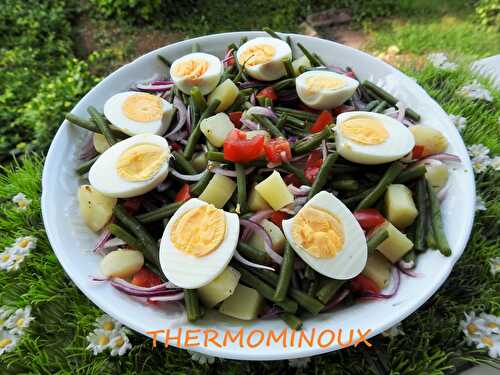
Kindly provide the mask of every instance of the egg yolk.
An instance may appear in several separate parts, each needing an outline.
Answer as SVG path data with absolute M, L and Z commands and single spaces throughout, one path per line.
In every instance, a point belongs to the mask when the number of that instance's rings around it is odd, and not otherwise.
M 358 143 L 369 145 L 374 145 L 383 143 L 388 139 L 389 135 L 388 131 L 381 122 L 370 118 L 361 117 L 357 118 L 351 118 L 340 125 L 342 134 L 347 138 Z
M 167 151 L 163 148 L 157 145 L 151 144 L 140 144 L 131 147 L 121 154 L 117 163 L 117 172 L 120 177 L 128 181 L 145 181 L 156 175 L 167 158 Z
M 200 257 L 208 254 L 218 248 L 225 236 L 226 228 L 225 216 L 223 211 L 210 204 L 190 209 L 186 212 L 174 223 L 171 233 L 171 241 L 176 248 L 190 255 Z
M 192 59 L 180 62 L 173 67 L 173 74 L 177 76 L 181 76 L 187 79 L 194 80 L 198 79 L 204 75 L 208 69 L 209 65 L 207 61 L 199 59 Z
M 342 224 L 337 217 L 319 208 L 312 206 L 307 206 L 300 211 L 295 217 L 292 224 L 292 236 L 297 243 L 301 246 L 311 255 L 317 258 L 330 258 L 336 256 L 339 251 L 341 251 L 344 241 L 344 233 Z
M 127 97 L 124 101 L 122 107 L 123 114 L 128 118 L 134 121 L 141 122 L 148 122 L 161 119 L 163 112 L 162 100 L 157 96 L 145 93 L 139 93 Z
M 305 79 L 306 94 L 311 95 L 315 94 L 322 90 L 327 89 L 338 89 L 345 86 L 346 82 L 340 78 L 332 76 L 326 75 L 315 75 Z
M 239 61 L 240 65 L 244 65 L 249 67 L 267 63 L 271 61 L 277 50 L 272 45 L 266 44 L 259 44 L 247 48 L 241 53 L 239 57 Z

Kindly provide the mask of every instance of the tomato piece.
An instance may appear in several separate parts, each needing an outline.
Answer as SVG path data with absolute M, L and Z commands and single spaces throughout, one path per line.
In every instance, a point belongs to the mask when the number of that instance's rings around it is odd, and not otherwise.
M 152 287 L 161 284 L 162 282 L 159 276 L 154 273 L 146 267 L 142 267 L 133 277 L 131 281 L 131 283 L 137 286 L 144 287 Z
M 185 183 L 182 187 L 177 193 L 175 197 L 175 202 L 183 202 L 191 198 L 190 192 L 190 188 L 189 184 Z
M 279 211 L 274 211 L 270 218 L 271 221 L 276 225 L 281 228 L 282 226 L 282 221 L 287 218 L 288 215 L 286 213 Z
M 371 208 L 366 209 L 356 210 L 353 214 L 362 228 L 368 230 L 376 227 L 384 223 L 385 219 L 377 209 Z
M 235 112 L 231 112 L 229 113 L 229 117 L 231 121 L 235 126 L 239 128 L 241 125 L 241 119 L 243 112 L 239 111 Z
M 307 159 L 306 166 L 304 172 L 306 178 L 312 183 L 316 178 L 320 168 L 323 162 L 322 155 L 322 153 L 318 150 L 314 150 L 316 151 L 311 152 Z
M 134 198 L 129 198 L 124 201 L 123 206 L 128 213 L 132 215 L 136 214 L 139 210 L 141 206 L 142 202 L 142 197 L 132 197 Z
M 273 101 L 276 101 L 278 98 L 278 96 L 274 89 L 270 86 L 268 86 L 260 91 L 256 96 L 257 98 L 261 98 L 266 97 Z
M 264 136 L 260 135 L 255 136 L 251 139 L 247 139 L 247 133 L 238 129 L 234 129 L 226 138 L 223 145 L 224 157 L 227 160 L 239 163 L 249 162 L 259 158 L 263 151 L 265 141 Z
M 424 146 L 422 145 L 415 145 L 412 151 L 412 159 L 419 159 L 422 157 L 424 150 Z
M 350 287 L 352 291 L 359 292 L 369 292 L 376 293 L 380 292 L 380 289 L 374 281 L 367 277 L 361 274 L 360 274 L 354 278 L 350 281 Z
M 267 142 L 264 146 L 265 153 L 268 161 L 274 163 L 288 162 L 292 157 L 291 152 L 291 148 L 289 143 L 286 139 L 282 138 L 275 138 L 277 139 L 272 139 Z
M 316 133 L 320 132 L 328 125 L 332 123 L 333 123 L 333 117 L 330 111 L 329 111 L 323 110 L 317 118 L 313 125 L 311 126 L 310 130 L 312 133 Z
M 176 142 L 172 142 L 171 144 L 170 142 L 170 146 L 173 151 L 179 151 L 181 149 L 181 145 L 180 144 Z
M 284 182 L 288 185 L 290 185 L 290 184 L 296 187 L 300 187 L 302 184 L 302 183 L 298 177 L 296 175 L 292 174 L 289 174 L 283 178 Z

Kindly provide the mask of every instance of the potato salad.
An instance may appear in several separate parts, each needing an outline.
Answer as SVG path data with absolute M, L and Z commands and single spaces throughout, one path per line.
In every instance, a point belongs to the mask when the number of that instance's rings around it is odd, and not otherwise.
M 283 37 L 269 30 L 267 36 L 225 45 L 225 56 L 215 56 L 202 45 L 193 44 L 192 52 L 181 56 L 158 56 L 164 66 L 153 79 L 133 84 L 126 92 L 111 93 L 105 102 L 89 107 L 86 119 L 70 113 L 65 117 L 71 124 L 89 130 L 76 172 L 83 182 L 77 193 L 81 218 L 99 237 L 94 250 L 102 259 L 93 279 L 110 284 L 129 298 L 161 308 L 163 303 L 182 303 L 190 322 L 201 319 L 209 308 L 240 320 L 279 318 L 297 331 L 308 316 L 324 313 L 359 300 L 390 298 L 398 292 L 401 272 L 412 277 L 420 254 L 432 248 L 449 257 L 451 253 L 441 217 L 440 202 L 447 192 L 449 164 L 461 161 L 447 152 L 448 140 L 440 131 L 420 123 L 420 115 L 381 87 L 357 75 L 353 69 L 334 65 L 335 56 L 321 55 L 288 37 Z

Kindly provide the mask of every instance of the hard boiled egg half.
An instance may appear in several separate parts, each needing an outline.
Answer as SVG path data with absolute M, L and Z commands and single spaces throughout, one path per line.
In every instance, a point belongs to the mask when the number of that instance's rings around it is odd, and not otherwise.
M 191 90 L 194 86 L 198 87 L 203 95 L 206 95 L 213 91 L 219 82 L 223 71 L 223 65 L 219 58 L 210 54 L 198 52 L 186 55 L 174 61 L 171 67 L 170 72 L 171 77 L 177 87 L 186 94 L 190 94 Z
M 352 96 L 360 83 L 356 80 L 344 75 L 329 71 L 321 70 L 304 72 L 296 78 L 296 91 L 301 101 L 309 107 L 321 110 L 332 109 L 342 104 Z
M 165 133 L 169 126 L 173 116 L 173 106 L 169 102 L 158 96 L 147 93 L 135 92 L 123 92 L 115 95 L 107 100 L 104 106 L 104 115 L 110 121 L 112 125 L 120 130 L 124 133 L 131 136 L 146 133 L 161 135 Z
M 141 134 L 129 138 L 113 145 L 104 152 L 93 165 L 89 172 L 89 181 L 94 188 L 105 196 L 119 198 L 128 198 L 144 194 L 159 185 L 167 176 L 170 156 L 170 149 L 166 139 L 160 136 L 151 134 Z
M 237 214 L 226 212 L 197 198 L 193 198 L 187 201 L 178 209 L 169 221 L 165 229 L 161 240 L 159 256 L 162 270 L 169 281 L 182 288 L 193 289 L 201 287 L 209 283 L 222 273 L 232 258 L 237 244 L 239 233 L 239 219 Z
M 293 218 L 282 221 L 283 232 L 288 241 L 297 254 L 312 268 L 321 274 L 334 279 L 344 280 L 353 278 L 364 269 L 367 259 L 367 246 L 364 233 L 354 216 L 344 204 L 332 194 L 325 191 L 321 191 L 305 204 Z
M 276 38 L 268 37 L 257 37 L 246 42 L 237 50 L 237 59 L 240 66 L 244 66 L 244 71 L 253 78 L 262 81 L 272 81 L 280 78 L 286 74 L 282 59 L 291 59 L 292 53 L 290 46 L 285 42 Z
M 385 115 L 371 112 L 354 111 L 341 113 L 337 118 L 335 130 L 336 134 L 336 147 L 339 154 L 346 159 L 359 164 L 380 164 L 390 162 L 401 158 L 407 154 L 413 149 L 415 142 L 413 135 L 407 127 L 397 120 Z

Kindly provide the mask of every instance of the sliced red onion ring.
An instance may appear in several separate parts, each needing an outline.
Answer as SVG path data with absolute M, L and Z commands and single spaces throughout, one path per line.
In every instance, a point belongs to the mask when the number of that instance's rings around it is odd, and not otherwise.
M 184 299 L 184 292 L 178 292 L 180 293 L 170 295 L 153 297 L 148 298 L 148 301 L 157 302 L 166 302 L 179 301 Z
M 252 93 L 250 97 L 250 102 L 254 107 L 256 104 L 256 94 L 254 93 Z
M 262 319 L 266 319 L 275 317 L 282 313 L 283 313 L 284 310 L 278 306 L 274 305 L 273 305 L 267 309 L 260 317 Z
M 93 251 L 96 252 L 101 250 L 104 248 L 104 244 L 110 240 L 112 236 L 112 234 L 109 230 L 105 229 L 100 233 L 100 235 L 94 247 Z
M 245 81 L 247 82 L 243 82 L 239 83 L 239 87 L 243 89 L 248 88 L 258 88 L 265 87 L 266 85 L 266 83 L 257 81 Z
M 183 174 L 175 170 L 176 169 L 171 168 L 170 171 L 174 176 L 184 181 L 199 181 L 202 177 L 204 175 L 205 171 L 203 171 L 197 174 L 193 175 L 189 175 Z
M 327 70 L 330 70 L 340 74 L 344 74 L 348 72 L 343 68 L 339 66 L 333 65 L 328 65 L 325 67 L 329 69 Z
M 269 270 L 274 272 L 276 270 L 273 268 L 268 266 L 262 265 L 249 261 L 243 257 L 239 253 L 238 251 L 235 251 L 234 256 L 235 259 L 241 263 L 250 267 L 261 269 Z
M 174 129 L 173 129 L 164 137 L 169 138 L 171 137 L 175 134 L 181 129 L 186 122 L 187 120 L 187 108 L 179 97 L 175 96 L 173 102 L 173 106 L 177 108 L 177 123 Z
M 330 302 L 320 311 L 325 312 L 326 312 L 331 310 L 338 305 L 350 294 L 350 290 L 346 288 L 336 294 Z
M 98 154 L 94 146 L 93 139 L 93 134 L 90 134 L 87 139 L 82 148 L 81 155 L 80 153 L 79 159 L 82 160 L 89 160 Z
M 245 219 L 240 219 L 240 225 L 246 228 L 248 227 L 259 236 L 263 239 L 265 252 L 269 255 L 274 262 L 280 265 L 283 259 L 281 255 L 277 254 L 272 248 L 272 241 L 270 236 L 261 225 L 252 221 Z
M 403 122 L 403 120 L 405 117 L 405 115 L 407 107 L 403 102 L 399 101 L 396 103 L 396 107 L 398 108 L 397 114 L 397 118 L 396 119 L 401 122 Z
M 236 177 L 236 171 L 226 169 L 219 167 L 208 166 L 211 173 L 223 175 L 229 177 Z M 245 175 L 247 175 L 251 173 L 255 170 L 255 167 L 250 167 L 246 169 L 245 170 Z
M 310 186 L 304 185 L 303 185 L 298 188 L 291 184 L 287 186 L 288 190 L 296 197 L 300 197 L 307 196 L 311 188 Z
M 448 192 L 450 184 L 449 185 L 449 180 L 437 193 L 437 197 L 440 202 L 444 200 Z
M 222 61 L 222 62 L 225 66 L 233 57 L 233 51 L 235 51 L 231 48 L 232 49 L 227 50 L 225 56 Z
M 151 85 L 173 85 L 174 83 L 174 81 L 170 80 L 156 80 L 151 82 Z
M 268 218 L 272 215 L 274 211 L 272 210 L 263 210 L 256 213 L 249 218 L 249 220 L 254 222 L 259 223 L 263 220 Z M 242 231 L 241 238 L 244 241 L 248 241 L 252 232 L 251 228 L 247 227 Z
M 395 267 L 393 267 L 392 276 L 392 281 L 394 281 L 390 284 L 394 284 L 393 290 L 391 292 L 387 293 L 383 293 L 381 292 L 377 293 L 369 292 L 365 292 L 362 297 L 362 298 L 371 299 L 387 299 L 391 298 L 398 292 L 400 284 L 401 277 L 400 276 L 400 272 L 399 268 Z
M 241 121 L 242 124 L 251 130 L 258 130 L 260 129 L 260 125 L 255 122 L 248 119 L 242 118 Z
M 415 263 L 414 261 L 410 262 L 406 262 L 402 260 L 397 263 L 397 266 L 401 272 L 409 276 L 410 277 L 417 277 L 421 276 L 420 274 L 413 271 L 414 266 L 415 268 Z
M 327 147 L 326 140 L 323 140 L 321 144 L 322 157 L 324 161 L 326 159 L 328 155 L 328 151 Z
M 125 245 L 127 244 L 125 241 L 117 237 L 116 237 L 109 240 L 102 245 L 101 249 L 111 248 Z
M 270 107 L 255 106 L 251 106 L 246 112 L 247 116 L 256 115 L 260 115 L 271 118 L 272 119 L 277 120 L 277 116 L 272 110 Z
M 137 84 L 136 87 L 138 90 L 152 92 L 162 92 L 168 90 L 169 90 L 175 85 L 171 84 L 156 85 L 150 84 Z
M 446 162 L 454 162 L 461 163 L 461 159 L 457 156 L 453 154 L 447 153 L 437 153 L 435 154 L 429 155 L 425 157 L 426 158 L 420 160 L 420 162 L 425 162 L 425 161 L 430 159 L 432 160 L 436 160 Z
M 119 278 L 112 278 L 112 280 L 116 283 L 132 289 L 143 291 L 147 291 L 170 290 L 179 290 L 181 289 L 174 284 L 170 282 L 166 282 L 152 287 L 143 287 L 130 283 L 123 279 Z M 107 279 L 103 279 L 105 280 L 100 280 L 103 281 L 111 281 Z

